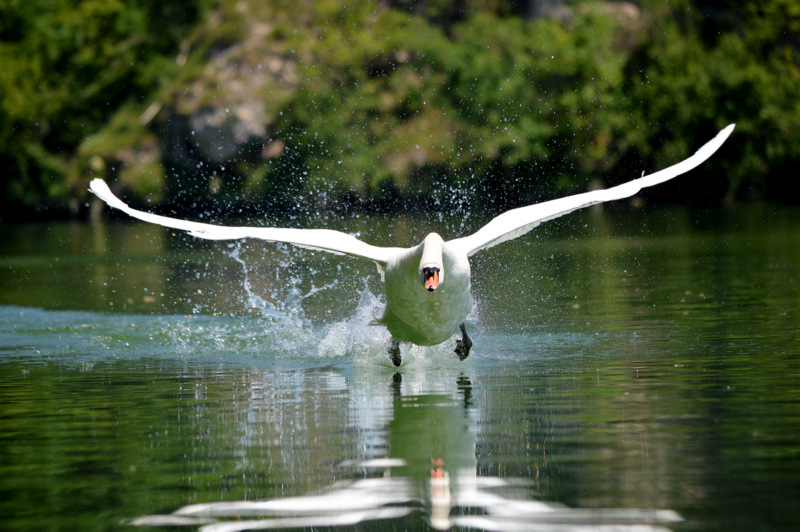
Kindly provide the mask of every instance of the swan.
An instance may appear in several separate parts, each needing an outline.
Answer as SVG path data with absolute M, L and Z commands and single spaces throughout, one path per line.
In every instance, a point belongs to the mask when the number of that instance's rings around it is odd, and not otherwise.
M 104 180 L 96 178 L 91 181 L 89 190 L 110 206 L 140 220 L 187 232 L 196 237 L 213 240 L 234 240 L 252 238 L 292 244 L 304 248 L 368 259 L 376 263 L 385 285 L 386 303 L 383 315 L 375 321 L 386 327 L 392 336 L 388 350 L 391 362 L 396 366 L 401 365 L 400 343 L 408 343 L 425 346 L 441 344 L 460 332 L 461 339 L 456 340 L 455 352 L 462 361 L 467 357 L 473 344 L 466 331 L 465 321 L 472 308 L 469 257 L 477 252 L 523 235 L 543 222 L 591 205 L 632 196 L 643 188 L 657 185 L 695 168 L 716 152 L 733 131 L 735 123 L 727 126 L 690 157 L 670 167 L 611 188 L 592 191 L 509 210 L 497 216 L 473 234 L 445 241 L 436 233 L 430 233 L 417 245 L 409 248 L 373 246 L 345 233 L 333 230 L 259 227 L 232 227 L 180 220 L 133 209 L 113 194 Z

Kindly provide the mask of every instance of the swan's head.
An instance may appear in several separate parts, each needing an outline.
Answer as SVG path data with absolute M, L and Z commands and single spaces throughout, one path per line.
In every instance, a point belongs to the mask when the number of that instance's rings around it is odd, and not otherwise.
M 444 273 L 442 254 L 443 239 L 436 233 L 431 233 L 425 239 L 422 244 L 422 252 L 419 269 L 421 281 L 425 290 L 432 292 L 438 288 L 443 279 Z
M 423 283 L 424 287 L 427 291 L 433 291 L 437 289 L 440 281 L 440 277 L 441 269 L 435 266 L 427 266 L 422 269 Z

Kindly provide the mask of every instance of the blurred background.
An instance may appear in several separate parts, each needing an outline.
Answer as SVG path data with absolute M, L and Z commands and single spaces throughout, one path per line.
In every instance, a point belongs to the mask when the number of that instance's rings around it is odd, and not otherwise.
M 354 209 L 381 211 L 446 208 L 468 201 L 496 210 L 624 181 L 683 159 L 732 121 L 737 131 L 722 153 L 703 165 L 703 178 L 682 179 L 659 188 L 657 200 L 722 204 L 758 201 L 797 202 L 789 169 L 800 163 L 800 0 L 719 1 L 439 0 L 330 1 L 184 0 L 3 0 L 0 13 L 0 221 L 93 217 L 100 211 L 86 190 L 90 178 L 103 177 L 133 205 L 172 214 L 315 213 Z

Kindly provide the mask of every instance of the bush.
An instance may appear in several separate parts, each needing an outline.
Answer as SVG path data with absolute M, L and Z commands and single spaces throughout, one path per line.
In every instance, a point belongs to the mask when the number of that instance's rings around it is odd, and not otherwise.
M 0 211 L 7 214 L 31 208 L 38 211 L 65 209 L 67 200 L 71 197 L 68 170 L 77 148 L 84 139 L 102 127 L 122 104 L 129 101 L 141 102 L 169 71 L 165 57 L 173 54 L 182 35 L 197 20 L 198 9 L 182 2 L 153 0 L 81 0 L 48 3 L 7 0 L 0 9 L 0 164 L 10 174 L 3 180 Z
M 292 72 L 283 82 L 263 77 L 249 95 L 250 79 L 235 79 L 239 92 L 262 102 L 267 119 L 263 160 L 258 153 L 224 163 L 225 173 L 198 174 L 196 191 L 217 190 L 227 198 L 328 209 L 348 203 L 396 209 L 404 203 L 444 206 L 476 197 L 505 207 L 627 179 L 673 163 L 691 153 L 727 123 L 738 122 L 735 137 L 703 167 L 706 178 L 667 186 L 659 196 L 699 197 L 709 201 L 761 198 L 794 202 L 789 171 L 797 165 L 800 130 L 800 4 L 795 0 L 753 0 L 723 7 L 711 2 L 644 0 L 636 3 L 566 0 L 557 18 L 522 19 L 517 2 L 390 2 L 406 10 L 389 9 L 373 1 L 337 2 L 331 0 L 264 3 L 230 0 L 189 8 L 182 2 L 76 0 L 49 4 L 8 0 L 0 6 L 0 163 L 4 169 L 0 215 L 11 216 L 13 212 L 76 209 L 89 173 L 101 171 L 133 188 L 140 199 L 157 200 L 173 174 L 154 155 L 170 128 L 148 129 L 137 120 L 154 100 L 180 118 L 225 101 L 226 84 L 214 75 L 221 51 L 230 50 L 225 76 L 247 76 L 245 65 L 266 50 Z M 137 163 L 115 173 L 108 163 L 142 151 Z M 179 48 L 186 63 L 179 69 L 174 58 Z M 253 34 L 256 25 L 271 31 Z
M 569 30 L 553 19 L 539 19 L 530 24 L 517 17 L 503 17 L 478 12 L 445 30 L 401 11 L 373 11 L 364 3 L 360 12 L 349 6 L 347 15 L 310 25 L 307 32 L 288 41 L 305 66 L 300 78 L 304 81 L 277 123 L 275 133 L 287 142 L 286 155 L 272 164 L 272 182 L 280 183 L 301 174 L 306 190 L 328 189 L 342 195 L 356 192 L 362 199 L 423 198 L 445 201 L 451 190 L 488 192 L 501 203 L 526 201 L 557 189 L 572 190 L 595 171 L 608 169 L 608 154 L 625 121 L 618 118 L 627 104 L 618 96 L 623 83 L 624 51 L 615 46 L 615 19 L 588 9 L 575 17 Z

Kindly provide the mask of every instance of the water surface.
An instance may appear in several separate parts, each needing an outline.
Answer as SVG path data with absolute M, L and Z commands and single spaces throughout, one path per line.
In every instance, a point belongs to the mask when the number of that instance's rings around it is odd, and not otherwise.
M 800 431 L 800 320 L 800 212 L 765 207 L 712 212 L 648 207 L 640 211 L 582 212 L 549 224 L 529 236 L 480 253 L 473 262 L 476 309 L 467 324 L 476 346 L 466 362 L 458 362 L 451 345 L 406 351 L 399 371 L 388 362 L 386 332 L 368 323 L 383 308 L 377 272 L 369 262 L 253 242 L 241 244 L 198 242 L 156 227 L 134 222 L 36 224 L 4 227 L 0 251 L 0 518 L 4 530 L 107 530 L 159 523 L 155 515 L 197 526 L 204 523 L 311 527 L 362 520 L 363 529 L 476 528 L 503 530 L 612 526 L 696 530 L 791 530 L 800 527 Z M 338 220 L 338 227 L 380 244 L 415 242 L 431 225 L 421 220 L 360 218 Z M 442 219 L 446 238 L 481 222 Z

